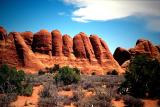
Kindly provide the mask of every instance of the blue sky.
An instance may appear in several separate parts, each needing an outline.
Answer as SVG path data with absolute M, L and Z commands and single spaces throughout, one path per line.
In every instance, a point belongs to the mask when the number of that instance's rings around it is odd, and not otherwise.
M 63 34 L 68 34 L 73 37 L 80 32 L 85 32 L 88 36 L 91 34 L 96 34 L 100 37 L 104 39 L 108 45 L 112 53 L 114 52 L 115 48 L 119 46 L 126 48 L 134 47 L 137 39 L 142 38 L 148 39 L 155 44 L 160 44 L 160 1 L 156 0 L 142 0 L 138 1 L 138 0 L 134 1 L 126 0 L 119 1 L 115 0 L 1 0 L 0 9 L 0 26 L 3 26 L 8 32 L 15 31 L 21 32 L 26 31 L 31 31 L 35 33 L 41 29 L 46 29 L 50 31 L 55 29 L 59 29 Z

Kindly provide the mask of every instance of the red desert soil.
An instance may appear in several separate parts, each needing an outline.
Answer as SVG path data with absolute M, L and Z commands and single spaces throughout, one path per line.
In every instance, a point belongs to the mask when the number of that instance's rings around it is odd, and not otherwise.
M 11 103 L 11 106 L 18 107 L 25 107 L 23 106 L 33 107 L 37 106 L 37 104 L 39 100 L 39 93 L 42 89 L 43 88 L 41 84 L 40 86 L 33 87 L 33 93 L 31 97 L 23 96 L 18 96 L 16 101 Z
M 59 96 L 63 96 L 72 97 L 73 95 L 73 91 L 59 91 L 58 94 Z
M 144 102 L 144 107 L 159 107 L 157 104 L 157 100 L 143 100 Z
M 124 100 L 120 100 L 118 101 L 113 100 L 111 101 L 114 106 L 115 107 L 125 107 L 123 101 Z

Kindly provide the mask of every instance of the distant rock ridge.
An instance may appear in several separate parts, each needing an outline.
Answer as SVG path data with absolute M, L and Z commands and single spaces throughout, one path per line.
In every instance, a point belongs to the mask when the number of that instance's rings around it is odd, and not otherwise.
M 132 56 L 143 54 L 144 54 L 157 59 L 160 60 L 160 46 L 156 46 L 152 44 L 149 40 L 142 39 L 138 39 L 134 48 L 127 49 L 129 50 L 119 47 L 115 50 L 115 51 L 113 55 L 115 59 L 122 67 L 127 66 L 125 65 L 129 62 L 127 61 L 130 60 Z
M 113 57 L 106 43 L 100 38 L 96 35 L 87 36 L 84 32 L 81 32 L 72 38 L 68 35 L 67 34 L 63 35 L 61 33 L 59 30 L 53 30 L 52 32 L 48 32 L 48 31 L 43 29 L 38 32 L 33 34 L 33 33 L 29 31 L 25 32 L 10 32 L 7 37 L 7 33 L 6 30 L 2 27 L 0 27 L 0 65 L 4 64 L 5 63 L 11 65 L 9 66 L 14 66 L 20 69 L 24 69 L 24 70 L 29 72 L 33 72 L 37 71 L 46 67 L 53 67 L 55 63 L 61 66 L 66 66 L 66 65 L 79 68 L 83 73 L 92 74 L 90 73 L 94 72 L 97 74 L 105 74 L 109 71 L 116 70 L 120 73 L 124 72 L 121 68 L 117 62 Z

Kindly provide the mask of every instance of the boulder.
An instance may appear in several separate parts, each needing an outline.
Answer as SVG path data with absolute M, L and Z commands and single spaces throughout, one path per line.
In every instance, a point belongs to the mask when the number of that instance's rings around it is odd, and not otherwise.
M 51 55 L 52 47 L 52 42 L 51 33 L 46 30 L 40 30 L 40 31 L 34 34 L 33 39 L 32 48 L 33 52 L 39 52 L 39 53 Z
M 131 55 L 129 51 L 123 48 L 120 47 L 116 48 L 116 49 L 113 55 L 114 59 L 120 64 L 118 65 L 122 65 L 123 63 L 131 58 Z
M 62 35 L 60 31 L 58 30 L 54 30 L 51 32 L 52 36 L 52 55 L 55 56 L 62 56 L 63 55 L 62 52 L 63 41 L 62 40 Z

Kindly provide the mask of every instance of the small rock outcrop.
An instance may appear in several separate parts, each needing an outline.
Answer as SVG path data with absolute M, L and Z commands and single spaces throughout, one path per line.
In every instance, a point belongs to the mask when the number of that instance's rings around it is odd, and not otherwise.
M 113 55 L 114 59 L 120 64 L 118 65 L 122 65 L 123 63 L 131 58 L 131 55 L 129 51 L 123 48 L 120 47 L 116 48 L 116 49 Z
M 160 53 L 159 52 L 157 48 L 156 49 L 156 45 L 155 47 L 149 40 L 142 39 L 138 39 L 140 40 L 137 40 L 136 45 L 134 48 L 129 49 L 129 51 L 131 54 L 132 55 L 145 54 L 152 57 L 158 57 Z
M 145 55 L 158 59 L 159 61 L 160 59 L 160 55 L 159 46 L 155 46 L 148 40 L 143 39 L 139 39 L 139 41 L 138 39 L 134 48 L 131 48 L 128 50 L 121 48 L 117 48 L 115 51 L 113 57 L 114 55 L 114 57 L 117 61 L 122 67 L 123 68 L 129 65 L 126 65 L 130 63 L 128 63 L 129 61 L 127 60 L 129 60 L 136 55 L 146 54 Z

